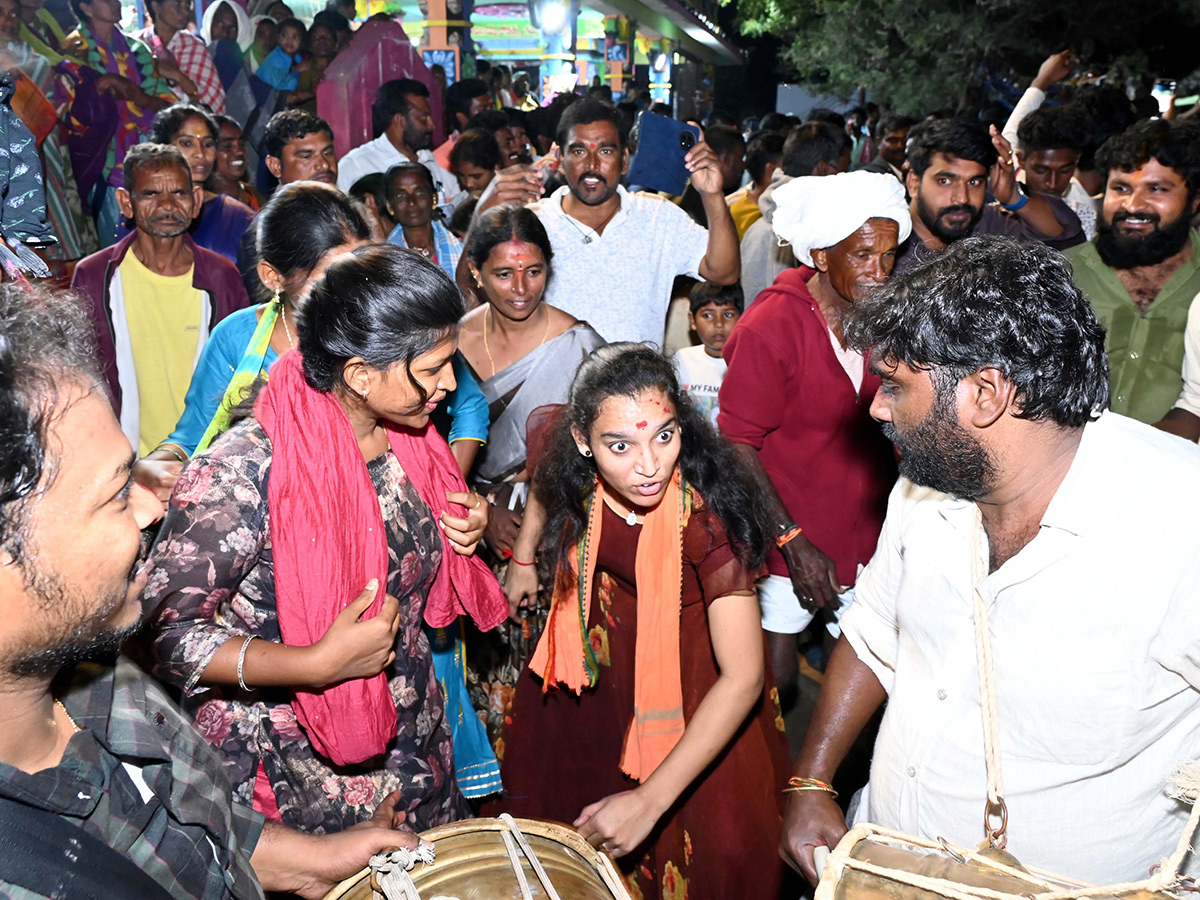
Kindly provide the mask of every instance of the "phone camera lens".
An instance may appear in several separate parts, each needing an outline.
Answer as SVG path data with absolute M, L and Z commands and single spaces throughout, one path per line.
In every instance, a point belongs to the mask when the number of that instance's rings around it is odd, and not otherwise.
M 683 150 L 687 151 L 693 148 L 697 140 L 691 132 L 684 131 L 680 136 L 680 144 Z

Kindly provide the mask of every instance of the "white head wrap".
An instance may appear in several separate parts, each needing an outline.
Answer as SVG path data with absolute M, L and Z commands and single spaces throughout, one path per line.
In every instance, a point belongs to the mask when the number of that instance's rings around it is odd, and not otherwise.
M 217 12 L 222 4 L 228 5 L 234 13 L 237 20 L 237 34 L 236 39 L 240 49 L 244 52 L 248 49 L 254 38 L 254 29 L 243 6 L 235 0 L 216 0 L 208 5 L 204 12 L 202 22 L 201 35 L 207 45 L 213 44 L 212 33 L 212 26 Z
M 772 195 L 776 205 L 771 225 L 780 241 L 790 244 L 797 259 L 806 265 L 813 266 L 812 250 L 830 248 L 853 234 L 872 218 L 890 218 L 899 224 L 899 244 L 907 239 L 913 227 L 903 187 L 893 175 L 856 171 L 826 176 L 798 177 L 776 187 Z

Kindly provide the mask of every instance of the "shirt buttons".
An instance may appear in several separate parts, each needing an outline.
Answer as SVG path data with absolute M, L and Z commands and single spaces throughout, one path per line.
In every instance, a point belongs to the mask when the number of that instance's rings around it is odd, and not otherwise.
M 1126 396 L 1122 395 L 1118 395 L 1116 399 L 1120 402 L 1124 402 Z
M 907 773 L 909 777 L 915 777 L 917 773 L 916 768 L 912 766 L 907 767 Z
M 943 689 L 939 689 L 937 692 L 937 698 L 940 700 L 945 700 L 948 696 L 946 691 Z
M 1134 351 L 1130 353 L 1130 359 L 1135 360 L 1139 358 L 1139 354 L 1135 351 Z

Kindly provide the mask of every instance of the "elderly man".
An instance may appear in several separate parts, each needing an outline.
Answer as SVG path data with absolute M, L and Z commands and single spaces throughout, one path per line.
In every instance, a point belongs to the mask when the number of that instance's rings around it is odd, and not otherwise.
M 236 268 L 222 256 L 195 245 L 187 231 L 202 202 L 202 186 L 192 183 L 191 170 L 179 150 L 168 145 L 140 144 L 130 150 L 124 161 L 124 186 L 116 192 L 122 216 L 135 222 L 136 229 L 123 240 L 82 260 L 75 270 L 72 284 L 89 302 L 101 368 L 124 433 L 142 456 L 179 465 L 182 461 L 169 450 L 155 450 L 172 431 L 181 414 L 196 359 L 212 328 L 227 315 L 250 304 Z
M 836 844 L 847 828 L 829 786 L 850 743 L 886 699 L 887 705 L 857 819 L 967 847 L 979 843 L 987 805 L 990 828 L 1002 831 L 1000 813 L 1006 806 L 1008 850 L 1023 863 L 1102 885 L 1143 879 L 1177 846 L 1188 809 L 1165 790 L 1164 777 L 1200 747 L 1200 533 L 1193 527 L 1195 498 L 1200 492 L 1200 449 L 1110 411 L 1103 330 L 1061 255 L 1040 244 L 983 237 L 966 239 L 893 280 L 853 310 L 847 329 L 852 345 L 872 351 L 872 368 L 884 381 L 870 410 L 899 450 L 901 478 L 893 492 L 876 554 L 858 581 L 856 601 L 847 612 L 795 770 L 808 788 L 788 799 L 781 852 L 814 882 L 813 847 Z M 981 693 L 975 628 L 990 637 L 989 691 Z M 988 767 L 1005 787 L 999 803 L 988 804 Z M 994 736 L 995 762 L 985 767 L 985 733 Z M 995 697 L 998 714 L 981 714 L 981 696 Z
M 844 129 L 824 122 L 809 121 L 791 131 L 783 145 L 780 164 L 757 200 L 762 216 L 748 227 L 740 242 L 741 264 L 740 281 L 748 309 L 756 300 L 758 295 L 775 281 L 779 274 L 795 265 L 794 255 L 779 244 L 779 237 L 772 227 L 776 206 L 774 192 L 792 178 L 831 175 L 848 171 L 851 154 L 851 141 Z
M 0 452 L 0 539 L 6 561 L 0 571 L 0 710 L 5 726 L 0 735 L 0 895 L 16 900 L 56 897 L 262 898 L 264 889 L 318 898 L 384 848 L 416 845 L 415 836 L 391 830 L 394 800 L 385 801 L 371 821 L 337 836 L 311 837 L 292 831 L 233 801 L 222 761 L 158 686 L 127 659 L 110 660 L 123 639 L 138 628 L 145 577 L 138 564 L 141 532 L 156 517 L 159 503 L 130 477 L 134 455 L 110 408 L 104 380 L 95 369 L 86 314 L 73 298 L 9 284 L 0 287 L 0 402 L 6 439 Z
M 874 551 L 895 469 L 891 451 L 866 414 L 880 381 L 867 371 L 863 355 L 847 345 L 841 323 L 844 312 L 891 274 L 898 246 L 910 235 L 911 223 L 902 186 L 892 175 L 858 172 L 794 179 L 776 188 L 773 227 L 804 265 L 783 272 L 744 315 L 724 347 L 728 370 L 720 389 L 718 426 L 757 476 L 779 546 L 768 558 L 770 573 L 758 586 L 762 616 L 784 705 L 790 702 L 796 683 L 796 637 L 810 624 L 816 607 L 834 608 L 850 601 L 858 571 Z

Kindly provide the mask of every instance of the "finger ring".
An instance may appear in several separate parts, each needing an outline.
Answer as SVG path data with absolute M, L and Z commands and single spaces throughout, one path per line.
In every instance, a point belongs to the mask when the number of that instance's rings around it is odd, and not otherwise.
M 607 852 L 611 850 L 611 849 L 607 841 L 603 841 L 601 845 L 601 849 Z
M 476 501 L 472 508 L 479 509 L 482 504 L 482 497 L 476 494 Z

